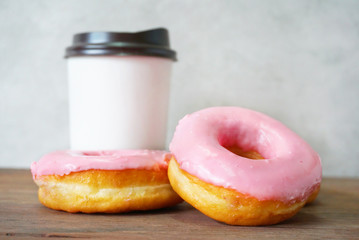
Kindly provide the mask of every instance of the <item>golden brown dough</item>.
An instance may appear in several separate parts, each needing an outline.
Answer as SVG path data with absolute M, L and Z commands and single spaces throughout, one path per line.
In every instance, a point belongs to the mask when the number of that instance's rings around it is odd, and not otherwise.
M 233 225 L 268 225 L 277 223 L 287 219 L 295 215 L 306 202 L 296 202 L 292 204 L 284 203 L 280 201 L 260 201 L 253 197 L 247 196 L 234 190 L 216 186 L 205 182 L 190 174 L 180 169 L 176 160 L 173 156 L 169 164 L 168 175 L 173 188 L 183 199 L 206 215 L 216 220 Z M 308 200 L 314 200 L 319 191 L 319 185 L 317 189 Z
M 41 203 L 50 208 L 70 212 L 76 212 L 93 213 L 97 212 L 112 213 L 117 213 L 138 210 L 147 210 L 173 206 L 183 201 L 173 190 L 169 183 L 167 175 L 167 169 L 162 169 L 144 170 L 137 169 L 133 170 L 90 170 L 78 172 L 74 172 L 63 176 L 51 175 L 36 177 L 35 182 L 39 187 L 38 196 Z

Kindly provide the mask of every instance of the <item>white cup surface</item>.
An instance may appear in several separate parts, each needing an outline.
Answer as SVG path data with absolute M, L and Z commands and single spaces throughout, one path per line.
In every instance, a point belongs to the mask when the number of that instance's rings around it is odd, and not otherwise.
M 67 58 L 69 87 L 70 109 L 70 143 L 71 149 L 78 150 L 134 149 L 165 149 L 169 90 L 172 60 L 168 58 L 140 56 L 83 56 Z

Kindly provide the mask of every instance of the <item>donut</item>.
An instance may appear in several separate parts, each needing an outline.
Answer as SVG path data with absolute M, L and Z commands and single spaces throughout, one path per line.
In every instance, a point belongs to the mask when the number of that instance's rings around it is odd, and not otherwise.
M 173 190 L 169 183 L 167 174 L 168 164 L 171 155 L 163 151 L 141 150 L 122 150 L 120 151 L 57 151 L 46 155 L 37 162 L 32 163 L 31 168 L 32 175 L 35 182 L 39 187 L 38 192 L 38 198 L 42 204 L 52 209 L 70 212 L 75 212 L 94 213 L 98 212 L 105 213 L 117 213 L 141 210 L 148 210 L 169 207 L 174 205 L 183 201 Z
M 322 174 L 321 160 L 317 153 L 301 138 L 281 123 L 261 113 L 238 107 L 214 107 L 204 109 L 184 117 L 177 126 L 172 140 L 170 144 L 170 150 L 173 155 L 169 163 L 168 174 L 173 189 L 187 202 L 204 214 L 218 221 L 233 225 L 269 225 L 278 223 L 295 215 L 305 204 L 314 200 L 319 192 Z

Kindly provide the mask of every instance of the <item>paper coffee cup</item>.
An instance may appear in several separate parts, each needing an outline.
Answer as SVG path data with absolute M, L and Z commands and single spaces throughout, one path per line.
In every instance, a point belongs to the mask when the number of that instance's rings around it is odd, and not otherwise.
M 168 33 L 166 29 L 161 28 L 135 33 L 96 32 L 76 34 L 73 41 L 73 45 L 66 49 L 66 55 L 68 70 L 69 92 L 70 126 L 70 147 L 74 150 L 99 150 L 122 149 L 165 149 L 166 140 L 169 91 L 172 63 L 176 60 L 176 53 L 169 48 Z

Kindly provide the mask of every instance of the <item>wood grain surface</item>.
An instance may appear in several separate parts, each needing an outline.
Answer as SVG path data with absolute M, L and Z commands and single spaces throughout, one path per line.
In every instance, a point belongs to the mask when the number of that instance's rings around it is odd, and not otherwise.
M 196 210 L 186 203 L 181 204 L 172 208 L 146 212 L 137 212 L 122 214 L 73 214 L 49 209 L 41 205 L 37 198 L 37 187 L 33 182 L 29 170 L 18 170 L 0 169 L 0 239 L 25 239 L 46 238 L 67 239 L 71 238 L 96 239 L 359 239 L 359 179 L 324 178 L 318 199 L 312 204 L 303 208 L 299 213 L 292 218 L 282 223 L 273 226 L 257 227 L 230 226 L 214 221 Z

